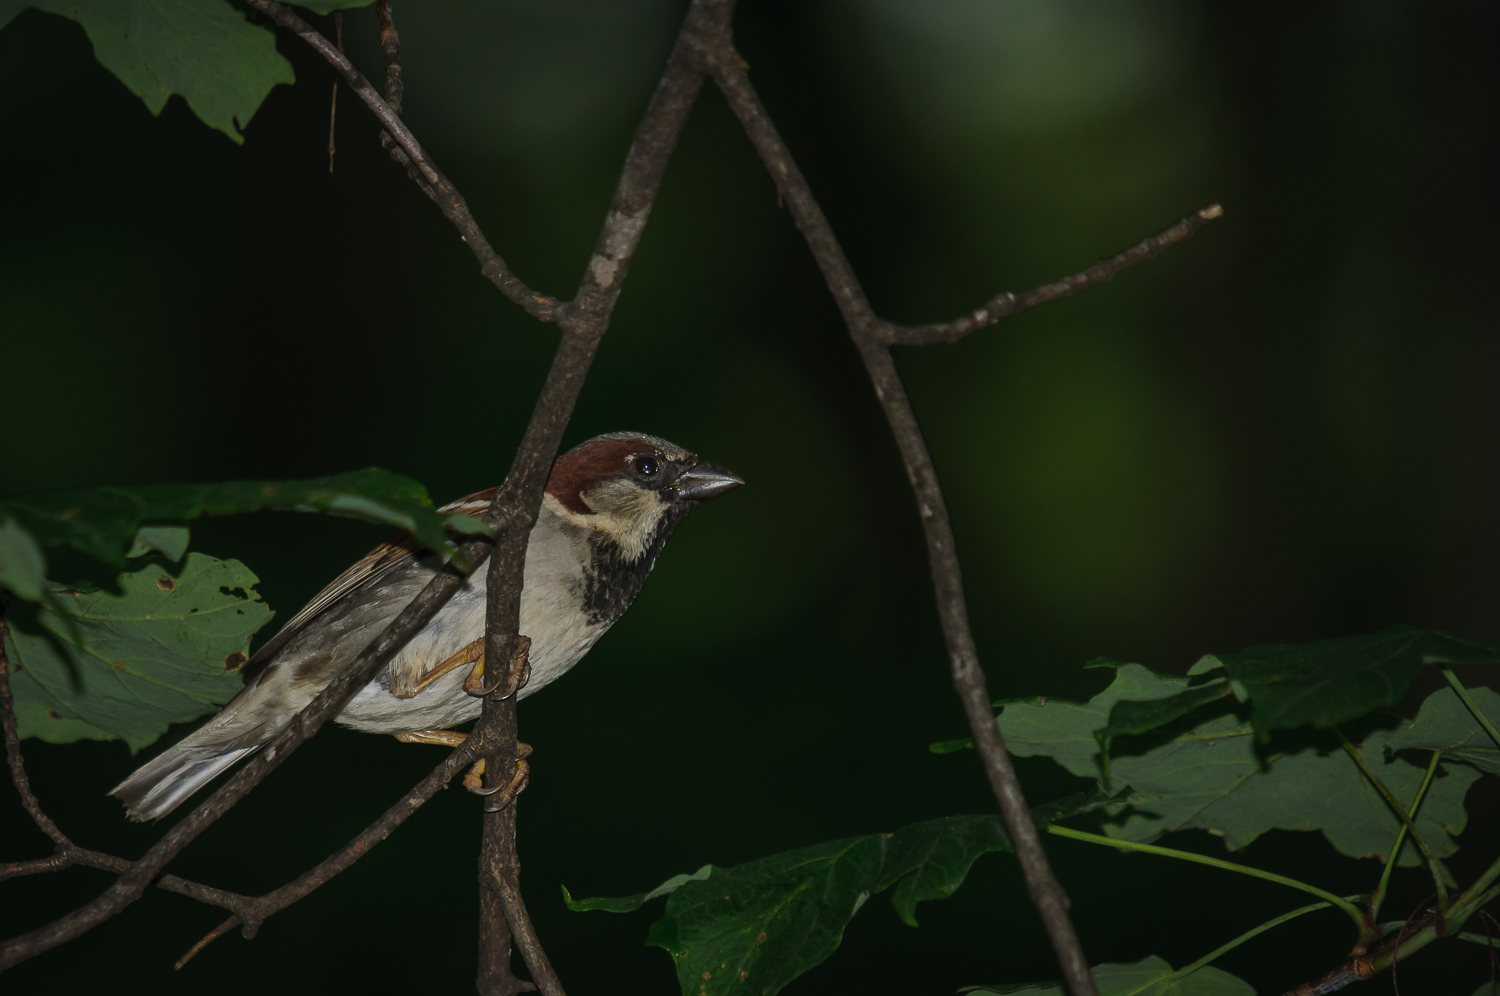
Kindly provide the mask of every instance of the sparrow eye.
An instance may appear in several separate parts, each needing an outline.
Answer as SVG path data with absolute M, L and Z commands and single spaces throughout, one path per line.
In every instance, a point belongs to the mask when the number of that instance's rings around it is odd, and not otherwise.
M 649 455 L 643 455 L 635 458 L 632 462 L 632 468 L 640 476 L 646 478 L 653 478 L 660 474 L 661 468 L 660 462 L 656 457 Z

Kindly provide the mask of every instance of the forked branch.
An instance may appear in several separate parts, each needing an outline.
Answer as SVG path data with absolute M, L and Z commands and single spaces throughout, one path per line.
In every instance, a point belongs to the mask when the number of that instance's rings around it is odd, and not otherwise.
M 900 450 L 925 533 L 938 611 L 950 662 L 951 675 L 1026 880 L 1029 894 L 1044 922 L 1072 996 L 1098 996 L 1090 969 L 1067 912 L 1068 900 L 1050 868 L 992 712 L 991 701 L 968 620 L 960 566 L 944 497 L 931 457 L 890 352 L 890 344 L 952 341 L 1005 315 L 1076 292 L 1166 248 L 1221 213 L 1216 206 L 1200 211 L 1125 253 L 1071 277 L 1018 297 L 1005 293 L 964 318 L 942 325 L 905 329 L 878 318 L 825 215 L 747 77 L 746 62 L 737 55 L 727 28 L 702 57 L 749 137 L 810 248 L 857 347 Z
M 276 0 L 246 2 L 301 38 L 330 63 L 380 122 L 393 155 L 459 231 L 494 286 L 531 315 L 560 324 L 561 342 L 515 460 L 486 517 L 497 530 L 488 577 L 487 660 L 507 660 L 516 651 L 524 554 L 549 470 L 651 209 L 666 164 L 705 76 L 712 76 L 740 119 L 805 237 L 843 314 L 895 435 L 920 510 L 952 676 L 1028 883 L 1074 996 L 1096 996 L 1088 966 L 1067 914 L 1067 900 L 1050 869 L 991 713 L 990 700 L 967 618 L 960 571 L 942 490 L 888 347 L 952 341 L 1008 315 L 1074 293 L 1170 246 L 1220 214 L 1214 205 L 1115 257 L 1024 295 L 1003 294 L 955 322 L 906 329 L 875 315 L 834 233 L 753 89 L 731 41 L 732 0 L 691 0 L 663 77 L 635 136 L 608 214 L 574 300 L 566 303 L 534 291 L 517 278 L 483 235 L 463 199 L 399 117 L 403 84 L 397 36 L 387 0 L 376 5 L 386 72 L 385 99 L 330 41 Z M 51 926 L 0 945 L 0 970 L 76 936 L 129 905 L 152 880 L 165 887 L 164 865 L 332 716 L 457 589 L 463 576 L 450 570 L 441 574 L 282 735 L 157 844 L 99 899 Z M 471 759 L 483 756 L 491 788 L 508 780 L 516 758 L 515 699 L 490 695 L 474 735 L 400 802 L 340 852 L 281 890 L 254 899 L 223 893 L 209 900 L 235 912 L 196 949 L 241 922 L 251 934 L 261 921 L 342 871 L 401 822 Z M 514 845 L 514 805 L 485 816 L 481 862 L 483 890 L 494 898 L 481 906 L 481 992 L 508 995 L 524 987 L 509 971 L 509 931 L 513 931 L 534 978 L 548 996 L 563 994 L 520 901 Z M 33 819 L 61 848 L 66 840 L 23 787 Z M 461 551 L 476 566 L 491 552 L 489 541 L 471 538 Z M 19 788 L 26 785 L 17 749 L 11 770 Z M 7 728 L 7 748 L 14 741 L 14 719 Z

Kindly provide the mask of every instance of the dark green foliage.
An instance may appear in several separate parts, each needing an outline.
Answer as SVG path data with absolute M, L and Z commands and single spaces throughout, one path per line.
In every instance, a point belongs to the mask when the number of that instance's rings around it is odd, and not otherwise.
M 178 524 L 200 516 L 237 514 L 267 509 L 314 512 L 368 520 L 405 530 L 430 549 L 446 550 L 446 528 L 469 533 L 486 529 L 480 521 L 467 515 L 444 515 L 434 511 L 425 487 L 413 480 L 375 467 L 322 478 L 294 481 L 255 481 L 197 485 L 166 485 L 103 488 L 29 496 L 0 503 L 0 584 L 22 597 L 35 600 L 44 568 L 38 547 L 72 547 L 118 568 L 130 558 L 156 549 L 172 560 L 180 559 L 187 546 L 187 530 Z
M 1201 968 L 1181 978 L 1175 978 L 1173 968 L 1163 959 L 1153 956 L 1134 964 L 1108 964 L 1096 966 L 1091 971 L 1101 996 L 1254 996 L 1254 989 L 1237 977 L 1213 967 Z M 968 987 L 960 992 L 1003 994 L 1007 996 L 1065 996 L 1066 991 L 1060 983 L 1039 983 L 1033 984 Z
M 235 694 L 242 684 L 238 670 L 246 660 L 250 636 L 270 619 L 271 611 L 253 590 L 258 578 L 242 564 L 192 553 L 174 573 L 158 562 L 147 562 L 117 577 L 118 590 L 77 591 L 49 584 L 42 606 L 16 604 L 7 609 L 8 646 L 20 736 L 56 741 L 121 738 L 135 751 L 157 739 L 171 723 L 187 721 L 212 711 Z
M 1444 688 L 1430 696 L 1422 705 L 1415 720 L 1390 738 L 1386 745 L 1391 750 L 1415 749 L 1424 750 L 1442 750 L 1446 758 L 1465 762 L 1484 772 L 1500 775 L 1500 747 L 1480 725 L 1452 689 Z M 1468 690 L 1471 696 L 1484 714 L 1496 725 L 1500 725 L 1500 694 L 1485 686 Z
M 997 721 L 1011 751 L 1020 756 L 1048 755 L 1076 775 L 1097 779 L 1103 789 L 1130 790 L 1126 804 L 1114 805 L 1102 832 L 1126 840 L 1148 843 L 1173 830 L 1199 828 L 1223 837 L 1230 848 L 1242 848 L 1270 829 L 1320 830 L 1338 850 L 1352 858 L 1384 854 L 1401 825 L 1379 794 L 1335 742 L 1271 743 L 1269 752 L 1261 752 L 1251 722 L 1229 706 L 1211 707 L 1150 737 L 1119 741 L 1106 786 L 1096 736 L 1120 701 L 1168 703 L 1186 690 L 1186 679 L 1156 674 L 1136 664 L 1120 668 L 1112 685 L 1085 705 L 1050 698 L 1043 704 L 1031 700 L 1007 706 Z M 1435 853 L 1446 856 L 1457 848 L 1451 837 L 1465 827 L 1464 795 L 1479 773 L 1464 765 L 1443 766 L 1443 775 L 1432 784 L 1417 823 Z M 1422 780 L 1424 770 L 1386 753 L 1389 731 L 1370 732 L 1359 750 L 1399 799 L 1411 800 Z M 1400 855 L 1403 864 L 1415 864 L 1420 857 L 1409 843 Z
M 627 912 L 654 897 L 670 894 L 664 916 L 650 930 L 649 943 L 665 948 L 674 958 L 683 992 L 713 996 L 762 996 L 776 992 L 799 975 L 826 959 L 839 945 L 846 925 L 870 895 L 895 886 L 892 901 L 903 920 L 914 927 L 916 902 L 947 897 L 962 883 L 975 859 L 986 852 L 1011 850 L 1008 837 L 996 815 L 943 818 L 909 826 L 895 833 L 864 836 L 789 851 L 730 868 L 707 866 L 691 876 L 679 875 L 651 892 L 615 899 L 567 900 L 570 909 Z
M 1257 734 L 1264 738 L 1274 730 L 1312 725 L 1321 729 L 1361 717 L 1373 709 L 1396 705 L 1424 665 L 1434 663 L 1461 663 L 1500 661 L 1500 642 L 1472 640 L 1407 626 L 1396 626 L 1380 633 L 1294 645 L 1271 644 L 1254 646 L 1236 654 L 1204 657 L 1189 673 L 1198 675 L 1221 665 L 1253 705 L 1252 721 Z
M 265 27 L 251 24 L 225 0 L 0 0 L 0 29 L 27 7 L 65 16 L 81 24 L 92 42 L 96 58 L 144 102 L 152 114 L 159 114 L 173 92 L 180 94 L 203 122 L 241 143 L 240 128 L 244 128 L 275 84 L 295 82 L 291 65 L 276 51 L 274 35 Z

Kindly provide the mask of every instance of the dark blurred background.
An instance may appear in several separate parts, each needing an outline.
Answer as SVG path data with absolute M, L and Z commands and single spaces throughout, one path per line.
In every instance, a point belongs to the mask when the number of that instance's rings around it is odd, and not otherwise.
M 1215 200 L 1226 215 L 1192 240 L 1100 287 L 946 346 L 897 356 L 949 493 L 978 641 L 994 695 L 1091 696 L 1107 677 L 1079 666 L 1099 653 L 1181 673 L 1202 653 L 1372 631 L 1397 621 L 1496 638 L 1500 417 L 1497 369 L 1497 6 L 1480 2 L 1294 3 L 744 0 L 736 29 L 752 74 L 882 313 L 899 322 L 937 321 L 1076 270 Z M 719 95 L 706 89 L 685 131 L 567 440 L 625 428 L 661 434 L 737 471 L 751 483 L 682 527 L 635 607 L 574 673 L 521 708 L 522 737 L 537 749 L 519 817 L 523 883 L 548 950 L 574 993 L 673 992 L 668 955 L 642 946 L 652 915 L 570 914 L 559 896 L 634 893 L 679 872 L 993 805 L 973 754 L 932 756 L 926 744 L 966 732 L 946 671 L 914 506 L 883 420 L 812 260 Z M 31 11 L 0 32 L 8 197 L 0 253 L 6 435 L 0 494 L 131 483 L 308 477 L 376 464 L 420 479 L 439 501 L 497 483 L 513 453 L 556 340 L 488 285 L 453 230 L 380 150 L 371 118 L 344 92 L 334 173 L 325 153 L 332 74 L 297 41 L 279 38 L 299 83 L 276 89 L 235 146 L 172 99 L 158 119 L 96 62 L 77 24 Z M 518 274 L 538 289 L 570 297 L 589 255 L 631 134 L 670 45 L 682 4 L 663 0 L 397 4 L 411 124 Z M 102 927 L 6 976 L 7 992 L 473 991 L 478 802 L 449 789 L 346 875 L 267 923 L 253 943 L 230 934 L 175 974 L 173 961 L 224 915 L 158 891 Z M 330 728 L 172 865 L 180 875 L 251 893 L 279 886 L 341 845 L 438 761 L 440 751 Z M 788 992 L 951 993 L 959 985 L 1057 976 L 1011 859 L 989 856 L 952 900 L 924 905 L 912 931 L 879 896 L 855 918 L 838 953 Z M 1050 839 L 1091 959 L 1184 963 L 1303 898 L 1265 883 Z M 384 532 L 344 521 L 270 514 L 196 525 L 195 548 L 248 562 L 283 620 Z M 164 829 L 129 825 L 104 792 L 136 764 L 121 743 L 26 744 L 33 782 L 48 809 L 79 842 L 135 857 Z M 1219 964 L 1274 993 L 1334 967 L 1350 941 L 1338 915 L 1322 912 L 1239 949 Z M 1372 885 L 1377 863 L 1343 860 L 1315 834 L 1273 832 L 1241 856 L 1349 893 Z M 5 883 L 0 918 L 5 936 L 39 925 L 99 892 L 108 876 L 84 870 Z M 1488 974 L 1480 947 L 1434 947 L 1401 970 L 1402 992 L 1467 996 Z M 5 859 L 46 853 L 4 784 L 0 800 Z M 345 44 L 367 73 L 380 66 L 370 11 L 345 16 Z M 1035 802 L 1074 789 L 1051 761 L 1021 762 Z M 1499 826 L 1491 787 L 1462 841 L 1477 861 Z M 1421 875 L 1403 872 L 1389 912 L 1398 918 L 1425 898 Z M 1182 834 L 1176 844 L 1222 854 L 1212 837 Z

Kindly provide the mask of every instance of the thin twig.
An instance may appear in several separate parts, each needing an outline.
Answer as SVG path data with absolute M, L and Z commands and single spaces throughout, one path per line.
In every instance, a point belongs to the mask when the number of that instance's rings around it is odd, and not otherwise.
M 504 260 L 490 245 L 455 186 L 438 169 L 399 116 L 366 79 L 330 41 L 286 6 L 273 0 L 246 0 L 249 4 L 304 40 L 339 72 L 359 98 L 371 110 L 411 164 L 423 190 L 458 229 L 463 239 L 480 263 L 481 272 L 512 301 L 542 321 L 555 321 L 562 304 L 556 299 L 533 290 L 513 274 Z
M 0 943 L 0 970 L 4 970 L 70 940 L 105 922 L 136 900 L 176 855 L 238 802 L 339 711 L 346 700 L 371 679 L 408 640 L 429 622 L 464 582 L 464 574 L 450 569 L 439 572 L 368 646 L 272 740 L 205 801 L 173 827 L 100 896 L 84 906 L 43 927 Z M 489 556 L 490 541 L 483 537 L 472 537 L 459 550 L 475 566 Z M 493 509 L 488 515 L 495 526 L 497 515 Z
M 337 101 L 339 86 L 336 81 L 332 86 L 328 148 L 330 174 L 334 173 L 334 160 L 336 151 L 335 132 Z M 337 10 L 334 14 L 335 30 L 338 50 L 341 55 L 344 51 L 342 41 L 342 12 Z
M 969 625 L 959 563 L 944 497 L 928 450 L 892 358 L 883 321 L 876 316 L 829 223 L 746 76 L 746 64 L 735 51 L 727 27 L 700 54 L 755 147 L 819 265 L 857 347 L 897 443 L 916 498 L 925 534 L 938 611 L 950 662 L 951 676 L 962 702 L 991 787 L 1015 847 L 1031 899 L 1043 921 L 1072 996 L 1098 996 L 1089 966 L 1067 912 L 1069 902 L 1049 865 L 993 715 L 990 696 Z
M 338 851 L 291 882 L 271 892 L 255 897 L 236 897 L 243 901 L 234 904 L 214 903 L 233 910 L 236 914 L 194 945 L 175 965 L 179 969 L 214 939 L 236 926 L 243 925 L 245 938 L 253 938 L 265 920 L 306 896 L 352 865 L 387 837 L 481 754 L 483 746 L 481 738 L 471 736 L 384 814 Z
M 1130 248 L 1079 272 L 1021 294 L 1003 292 L 973 311 L 950 322 L 910 327 L 879 321 L 880 336 L 888 343 L 899 345 L 921 345 L 956 342 L 972 332 L 1029 309 L 1074 294 L 1095 284 L 1109 280 L 1125 268 L 1150 259 L 1197 232 L 1203 225 L 1223 215 L 1221 205 L 1212 204 L 1184 217 L 1161 232 L 1146 238 Z
M 9 676 L 9 662 L 6 640 L 8 636 L 8 623 L 0 615 L 0 713 L 3 717 L 3 729 L 8 766 L 12 780 L 20 796 L 23 807 L 39 829 L 60 848 L 71 845 L 71 841 L 44 811 L 31 788 L 20 749 L 13 694 Z
M 19 741 L 8 655 L 4 644 L 9 625 L 0 616 L 0 723 L 3 727 L 7 759 L 12 780 L 20 796 L 23 807 L 37 825 L 55 844 L 55 852 L 48 857 L 0 865 L 0 881 L 26 875 L 59 871 L 72 866 L 84 866 L 123 874 L 131 869 L 132 863 L 125 859 L 77 846 L 43 810 L 29 782 Z M 248 897 L 192 882 L 173 875 L 162 875 L 154 881 L 158 887 L 228 909 L 238 909 L 250 901 Z

